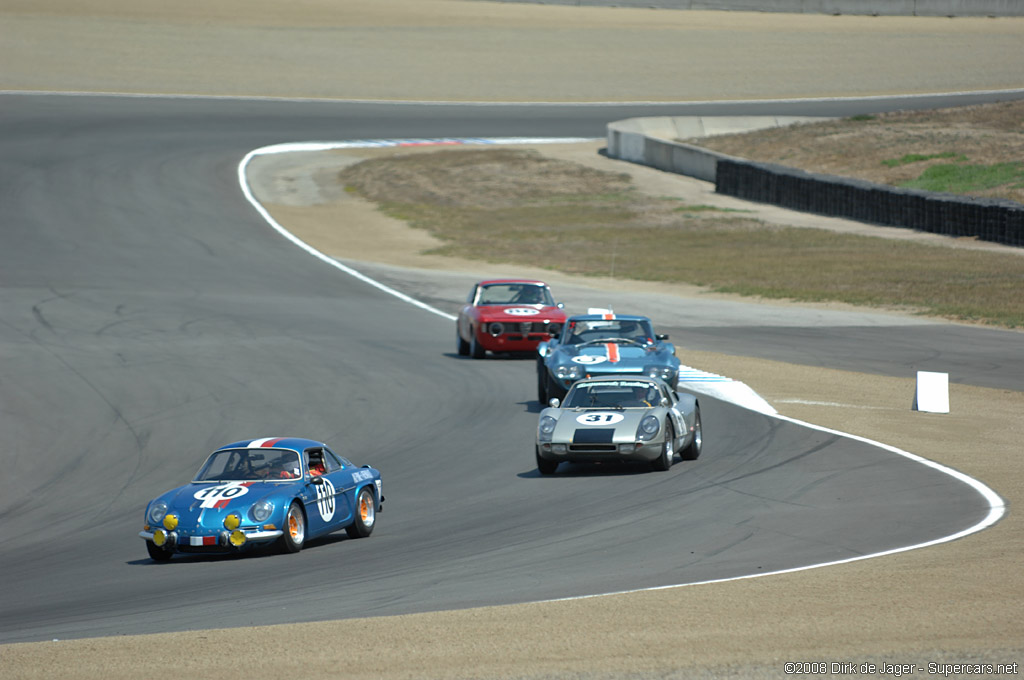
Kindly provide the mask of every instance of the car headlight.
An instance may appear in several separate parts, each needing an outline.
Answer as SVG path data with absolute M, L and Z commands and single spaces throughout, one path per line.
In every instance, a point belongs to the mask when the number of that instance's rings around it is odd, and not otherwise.
M 557 423 L 557 419 L 547 415 L 545 415 L 540 418 L 538 429 L 538 440 L 541 442 L 551 442 L 553 433 Z
M 552 323 L 547 326 L 547 331 L 551 336 L 556 337 L 560 335 L 562 327 L 560 323 Z
M 164 501 L 157 501 L 150 504 L 147 516 L 149 523 L 153 525 L 160 525 L 168 511 L 169 505 Z
M 648 377 L 662 379 L 671 385 L 676 373 L 674 368 L 670 366 L 647 366 L 644 372 Z
M 583 366 L 576 364 L 571 364 L 567 365 L 561 365 L 556 368 L 555 373 L 555 377 L 561 380 L 577 380 L 583 377 L 584 373 L 584 369 Z
M 637 439 L 641 441 L 647 441 L 651 440 L 656 436 L 660 429 L 660 424 L 657 418 L 652 415 L 646 415 L 641 421 L 637 430 Z
M 251 508 L 251 514 L 254 520 L 261 523 L 267 520 L 271 516 L 274 506 L 270 501 L 262 500 L 253 504 Z
M 504 332 L 504 325 L 499 322 L 493 322 L 488 325 L 488 331 L 491 335 L 496 337 L 500 335 Z

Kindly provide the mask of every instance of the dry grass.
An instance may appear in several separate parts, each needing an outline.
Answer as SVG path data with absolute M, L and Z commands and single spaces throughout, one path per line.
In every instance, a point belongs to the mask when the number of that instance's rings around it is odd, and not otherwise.
M 535 266 L 571 273 L 694 284 L 725 292 L 802 301 L 837 301 L 1010 327 L 1024 327 L 1024 258 L 1013 255 L 940 247 L 811 229 L 770 226 L 742 214 L 647 195 L 634 188 L 628 175 L 606 172 L 516 149 L 451 149 L 368 160 L 341 171 L 340 180 L 346 188 L 376 202 L 386 214 L 427 230 L 446 244 L 435 253 Z M 879 175 L 904 170 L 881 163 L 885 159 L 953 150 L 940 144 L 925 148 L 919 139 L 958 139 L 958 130 L 971 129 L 975 139 L 1001 134 L 1010 141 L 979 146 L 972 159 L 1002 162 L 1024 135 L 1019 131 L 1022 106 L 995 105 L 997 123 L 981 126 L 981 107 L 969 107 L 970 125 L 946 111 L 926 112 L 919 118 L 895 114 L 871 121 L 846 121 L 713 139 L 728 153 L 750 157 L 771 150 L 810 170 L 850 175 L 872 167 Z M 904 121 L 910 128 L 897 133 Z M 864 131 L 875 145 L 864 142 Z

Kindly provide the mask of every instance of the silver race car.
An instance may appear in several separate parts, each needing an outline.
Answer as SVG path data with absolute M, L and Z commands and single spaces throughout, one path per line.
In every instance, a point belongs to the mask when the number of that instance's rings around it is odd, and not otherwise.
M 562 403 L 556 398 L 550 399 L 550 406 L 541 412 L 537 431 L 536 462 L 541 475 L 553 474 L 560 462 L 639 461 L 648 463 L 656 470 L 665 471 L 671 467 L 676 451 L 684 461 L 698 459 L 702 448 L 700 406 L 695 396 L 677 392 L 661 379 L 634 375 L 613 375 L 580 380 L 571 387 Z

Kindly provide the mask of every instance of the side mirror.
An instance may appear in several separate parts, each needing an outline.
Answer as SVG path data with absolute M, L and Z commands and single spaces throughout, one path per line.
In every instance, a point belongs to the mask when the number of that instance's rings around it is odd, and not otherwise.
M 322 477 L 318 476 L 312 476 L 310 482 L 315 485 L 320 485 L 324 484 L 324 481 Z
M 553 408 L 557 408 L 559 407 L 561 402 L 558 398 L 551 398 L 549 401 L 549 406 Z
M 669 401 L 667 397 L 662 397 L 659 403 L 661 407 L 665 407 L 669 405 Z
M 655 336 L 657 340 L 667 340 L 669 339 L 669 335 L 667 334 L 658 334 Z
M 564 309 L 565 306 L 564 303 L 558 302 L 557 304 L 556 302 L 556 307 L 560 309 Z

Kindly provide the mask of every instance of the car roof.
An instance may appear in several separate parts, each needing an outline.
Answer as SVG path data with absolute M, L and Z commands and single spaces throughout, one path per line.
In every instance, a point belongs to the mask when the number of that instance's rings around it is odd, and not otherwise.
M 484 286 L 494 284 L 530 284 L 544 286 L 548 286 L 545 282 L 537 280 L 527 279 L 513 279 L 498 279 L 486 280 L 478 282 L 477 286 Z
M 301 454 L 304 451 L 311 448 L 320 448 L 325 447 L 325 444 L 311 439 L 288 437 L 280 437 L 278 438 L 266 438 L 242 440 L 237 442 L 220 447 L 216 450 L 259 448 L 270 448 L 291 450 Z

